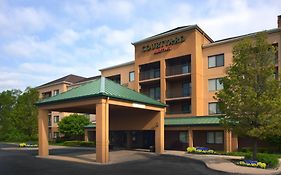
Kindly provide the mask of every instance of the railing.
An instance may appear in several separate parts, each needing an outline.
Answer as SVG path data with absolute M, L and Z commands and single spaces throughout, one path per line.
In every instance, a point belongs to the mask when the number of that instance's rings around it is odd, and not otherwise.
M 177 64 L 179 65 L 170 65 L 170 66 L 168 65 L 166 69 L 166 76 L 169 76 L 183 74 L 190 73 L 191 71 L 191 67 L 190 65 L 186 65 L 180 64 L 182 65 Z
M 168 89 L 167 92 L 167 98 L 173 98 L 186 97 L 190 97 L 191 95 L 191 88 L 187 88 L 189 89 L 182 89 L 180 90 L 176 89 L 178 90 Z
M 150 69 L 152 70 L 148 70 L 140 72 L 140 80 L 146 80 L 150 79 L 159 78 L 160 76 L 160 69 Z
M 187 114 L 192 112 L 190 110 L 186 111 L 180 110 L 170 110 L 168 108 L 166 114 Z

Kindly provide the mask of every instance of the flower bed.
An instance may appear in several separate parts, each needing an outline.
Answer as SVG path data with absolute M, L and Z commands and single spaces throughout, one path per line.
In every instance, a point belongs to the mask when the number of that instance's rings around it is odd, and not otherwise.
M 27 143 L 21 143 L 20 142 L 19 147 L 38 147 L 38 145 L 37 144 Z
M 206 147 L 188 147 L 187 150 L 188 153 L 192 153 L 203 154 L 215 154 L 217 153 L 213 150 Z
M 267 167 L 266 163 L 256 161 L 250 160 L 243 160 L 238 162 L 237 161 L 237 165 L 245 166 L 250 167 L 255 167 L 265 169 Z

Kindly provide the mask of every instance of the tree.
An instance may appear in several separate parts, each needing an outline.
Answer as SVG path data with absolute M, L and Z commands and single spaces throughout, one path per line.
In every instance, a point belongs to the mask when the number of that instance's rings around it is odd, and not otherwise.
M 19 131 L 25 135 L 29 138 L 35 138 L 38 132 L 37 126 L 38 126 L 37 118 L 38 114 L 38 110 L 36 106 L 34 105 L 39 99 L 39 94 L 37 90 L 29 87 L 27 87 L 25 91 L 18 97 L 17 102 L 14 108 L 13 115 L 12 115 L 14 120 L 13 122 L 18 131 Z
M 9 134 L 13 125 L 12 122 L 12 112 L 19 96 L 22 92 L 19 90 L 8 90 L 0 93 L 0 140 L 4 140 L 8 132 Z
M 81 139 L 81 138 L 84 134 L 84 126 L 90 124 L 89 117 L 88 117 L 85 115 L 76 114 L 72 114 L 62 119 L 58 124 L 59 128 L 59 132 L 63 133 L 64 134 L 66 138 L 75 139 Z
M 257 143 L 258 139 L 264 139 L 269 136 L 281 136 L 281 94 L 280 81 L 274 77 L 275 69 L 274 70 L 275 60 L 275 48 L 266 42 L 266 33 L 259 33 L 254 40 L 249 38 L 241 41 L 236 44 L 233 49 L 233 63 L 227 71 L 227 76 L 221 79 L 224 86 L 224 89 L 220 91 L 215 95 L 219 103 L 220 110 L 225 114 L 225 118 L 222 120 L 222 124 L 228 128 L 232 128 L 234 132 L 241 136 L 247 136 L 253 138 L 253 159 L 256 159 L 257 147 Z
M 19 90 L 10 90 L 4 91 L 0 93 L 0 140 L 13 141 L 23 141 L 32 139 L 36 139 L 37 135 L 37 114 L 38 110 L 34 104 L 39 99 L 39 93 L 34 89 L 28 87 L 23 93 Z

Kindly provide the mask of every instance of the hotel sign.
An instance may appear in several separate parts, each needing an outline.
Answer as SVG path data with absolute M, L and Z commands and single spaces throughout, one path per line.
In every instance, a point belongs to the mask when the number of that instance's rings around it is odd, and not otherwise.
M 171 50 L 171 46 L 177 44 L 184 42 L 185 40 L 183 36 L 177 36 L 169 39 L 167 39 L 157 42 L 145 45 L 142 48 L 144 53 L 145 52 L 153 50 L 154 52 L 154 54 L 156 54 Z

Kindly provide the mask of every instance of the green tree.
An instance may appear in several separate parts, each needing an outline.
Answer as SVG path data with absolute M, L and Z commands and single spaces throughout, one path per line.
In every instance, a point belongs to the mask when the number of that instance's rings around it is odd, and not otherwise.
M 0 93 L 0 140 L 5 140 L 7 135 L 7 133 L 9 133 L 11 132 L 11 128 L 13 128 L 12 119 L 12 112 L 19 96 L 22 92 L 19 90 L 7 90 Z
M 257 147 L 257 139 L 264 139 L 269 136 L 281 136 L 281 94 L 280 81 L 274 78 L 275 71 L 274 67 L 275 63 L 275 48 L 271 45 L 267 43 L 266 38 L 267 37 L 265 33 L 259 33 L 255 39 L 245 39 L 237 43 L 233 49 L 233 63 L 227 71 L 227 76 L 221 80 L 225 88 L 216 94 L 220 106 L 220 110 L 226 115 L 222 122 L 227 128 L 232 128 L 234 132 L 241 136 L 247 136 L 253 138 L 253 159 L 256 159 Z
M 39 94 L 37 90 L 29 87 L 18 97 L 17 102 L 14 108 L 13 115 L 13 123 L 17 130 L 29 138 L 36 138 L 36 136 L 38 132 L 37 126 L 38 126 L 37 118 L 38 114 L 38 110 L 36 106 L 34 105 L 39 99 Z
M 34 104 L 38 99 L 39 95 L 36 89 L 31 88 L 27 88 L 23 93 L 19 90 L 10 90 L 4 91 L 0 93 L 0 140 L 13 141 L 23 141 L 37 138 L 37 109 Z
M 59 132 L 63 133 L 67 139 L 81 139 L 84 134 L 84 126 L 90 124 L 89 117 L 88 117 L 85 115 L 76 114 L 72 114 L 62 119 L 58 124 L 59 128 Z

